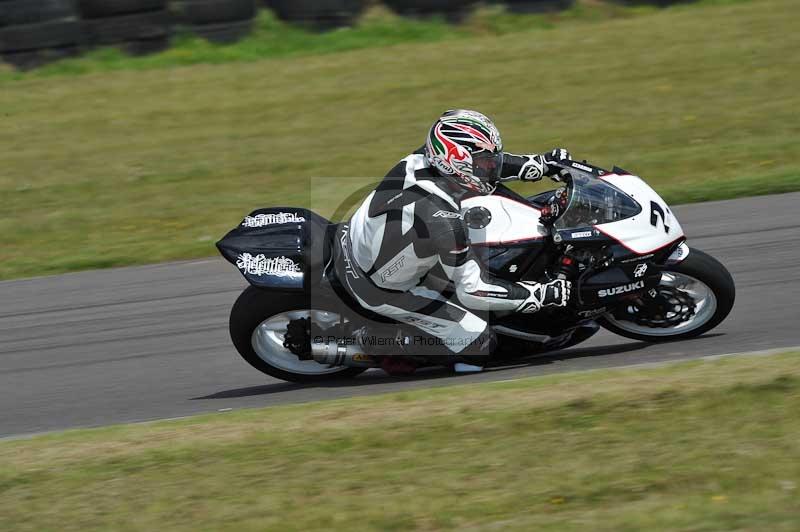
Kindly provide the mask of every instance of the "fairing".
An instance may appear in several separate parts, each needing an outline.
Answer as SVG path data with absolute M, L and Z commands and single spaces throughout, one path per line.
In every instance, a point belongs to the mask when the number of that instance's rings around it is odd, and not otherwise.
M 320 266 L 327 251 L 325 243 L 326 233 L 329 221 L 306 209 L 278 207 L 254 211 L 216 244 L 220 252 L 229 262 L 236 266 L 248 282 L 256 287 L 286 290 L 304 290 L 315 277 L 319 276 Z
M 639 255 L 649 254 L 667 247 L 686 237 L 680 224 L 672 213 L 667 204 L 653 189 L 637 176 L 629 175 L 608 174 L 600 178 L 626 194 L 642 207 L 641 213 L 621 220 L 595 224 L 594 228 L 622 245 L 631 251 Z
M 540 211 L 531 205 L 518 200 L 499 195 L 478 196 L 465 199 L 462 203 L 462 213 L 466 219 L 470 218 L 472 209 L 485 209 L 489 213 L 485 218 L 485 224 L 477 224 L 473 227 L 468 224 L 470 241 L 473 245 L 484 246 L 505 246 L 523 243 L 530 243 L 537 240 L 543 240 L 549 235 L 549 231 L 540 221 Z

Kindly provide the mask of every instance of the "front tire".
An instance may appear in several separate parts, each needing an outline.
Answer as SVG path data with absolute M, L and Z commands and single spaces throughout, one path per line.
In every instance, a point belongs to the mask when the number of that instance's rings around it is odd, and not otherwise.
M 333 302 L 315 297 L 313 302 L 314 310 L 309 309 L 311 301 L 307 295 L 292 293 L 269 292 L 250 286 L 242 292 L 233 306 L 230 317 L 230 334 L 234 345 L 239 353 L 250 365 L 268 375 L 282 380 L 300 383 L 317 383 L 343 378 L 353 377 L 363 372 L 366 368 L 331 367 L 311 361 L 302 361 L 282 346 L 283 339 L 286 329 L 283 323 L 289 320 L 311 315 L 313 319 L 321 319 L 334 322 L 339 320 Z
M 668 265 L 662 273 L 662 286 L 669 286 L 683 296 L 689 295 L 697 306 L 694 315 L 686 321 L 671 327 L 650 327 L 634 322 L 635 306 L 629 312 L 630 319 L 626 319 L 625 311 L 618 311 L 607 313 L 598 319 L 598 323 L 608 330 L 624 337 L 649 342 L 663 342 L 681 340 L 696 337 L 714 328 L 726 318 L 734 305 L 735 297 L 735 285 L 731 275 L 725 267 L 713 257 L 699 250 L 691 249 L 687 258 L 678 264 Z M 678 288 L 681 283 L 690 288 Z

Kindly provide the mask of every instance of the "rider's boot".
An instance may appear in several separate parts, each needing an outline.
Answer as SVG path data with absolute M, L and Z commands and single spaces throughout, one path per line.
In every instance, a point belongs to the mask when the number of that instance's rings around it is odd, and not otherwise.
M 452 367 L 453 371 L 458 374 L 475 373 L 482 372 L 489 360 L 497 345 L 497 339 L 495 334 L 488 326 L 483 333 L 468 346 L 456 357 L 456 361 Z
M 459 374 L 474 373 L 478 373 L 484 371 L 484 367 L 479 365 L 475 365 L 461 362 L 458 362 L 453 365 L 453 371 Z

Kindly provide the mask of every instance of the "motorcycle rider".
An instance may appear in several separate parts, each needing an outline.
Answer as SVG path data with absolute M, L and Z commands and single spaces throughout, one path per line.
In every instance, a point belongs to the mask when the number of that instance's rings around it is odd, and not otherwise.
M 343 287 L 363 308 L 415 328 L 436 340 L 435 345 L 424 344 L 425 353 L 456 355 L 456 372 L 480 371 L 497 343 L 485 315 L 489 311 L 537 312 L 544 307 L 567 305 L 572 285 L 566 280 L 512 282 L 498 278 L 486 271 L 470 247 L 460 203 L 466 197 L 491 194 L 501 178 L 517 178 L 524 181 L 538 181 L 544 176 L 555 177 L 558 170 L 549 165 L 571 159 L 567 150 L 557 148 L 546 154 L 515 155 L 503 152 L 500 133 L 492 121 L 481 113 L 469 110 L 451 110 L 443 114 L 431 127 L 424 147 L 401 160 L 363 202 L 347 224 L 342 225 L 335 241 L 335 272 Z M 440 267 L 455 286 L 456 301 L 422 285 L 423 278 L 435 267 Z

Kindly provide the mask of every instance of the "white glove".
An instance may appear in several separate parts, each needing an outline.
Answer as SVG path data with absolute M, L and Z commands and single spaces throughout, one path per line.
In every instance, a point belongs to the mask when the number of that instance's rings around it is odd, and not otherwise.
M 523 281 L 518 283 L 529 291 L 529 297 L 518 307 L 517 311 L 523 313 L 534 313 L 539 311 L 544 307 L 554 306 L 559 307 L 566 306 L 570 297 L 572 282 L 565 280 L 560 279 L 547 283 L 538 283 Z
M 556 177 L 560 169 L 553 167 L 552 169 L 547 163 L 561 163 L 572 160 L 570 153 L 566 149 L 560 148 L 555 148 L 549 153 L 541 155 L 522 155 L 528 160 L 522 166 L 518 176 L 521 181 L 538 181 L 544 176 Z
M 553 163 L 562 164 L 572 160 L 571 154 L 565 148 L 554 148 L 550 153 L 543 155 L 545 163 L 545 168 L 544 175 L 550 176 L 554 181 L 562 181 L 560 173 L 562 170 L 557 167 L 553 166 Z
M 528 160 L 522 166 L 518 176 L 520 180 L 525 181 L 532 182 L 541 180 L 546 173 L 547 167 L 545 159 L 543 155 L 522 155 Z

